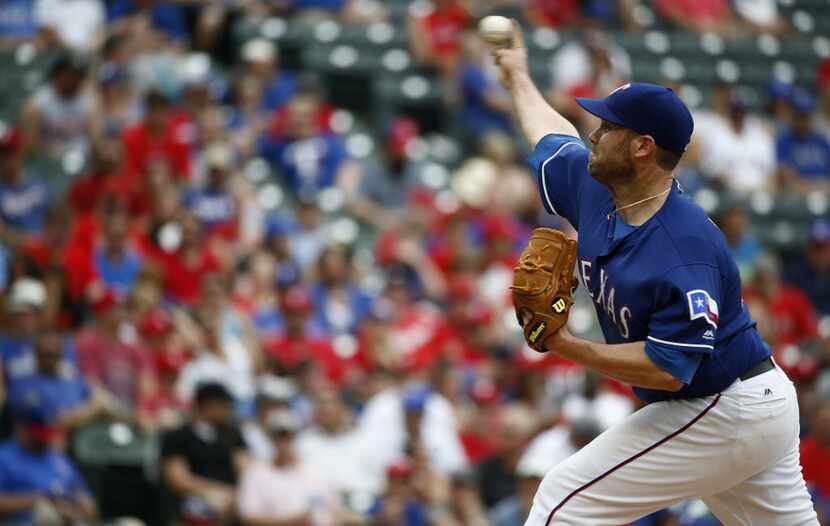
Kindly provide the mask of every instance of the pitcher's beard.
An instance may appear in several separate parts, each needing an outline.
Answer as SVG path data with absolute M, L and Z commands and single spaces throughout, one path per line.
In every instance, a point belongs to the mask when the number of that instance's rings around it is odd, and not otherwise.
M 628 159 L 621 156 L 617 159 L 607 159 L 598 160 L 595 154 L 593 153 L 589 156 L 588 171 L 592 178 L 606 185 L 618 183 L 623 183 L 633 178 L 635 174 L 633 162 Z

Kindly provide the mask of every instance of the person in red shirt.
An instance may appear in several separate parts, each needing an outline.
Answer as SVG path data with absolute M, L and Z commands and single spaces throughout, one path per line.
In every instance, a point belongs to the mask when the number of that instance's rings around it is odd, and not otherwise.
M 337 353 L 329 340 L 313 334 L 310 328 L 309 320 L 312 312 L 312 298 L 308 291 L 299 286 L 294 286 L 283 294 L 281 305 L 285 321 L 284 335 L 265 343 L 265 352 L 272 360 L 275 372 L 279 375 L 300 373 L 308 365 L 318 368 L 326 379 L 338 385 L 345 384 L 358 364 L 356 355 L 346 356 Z
M 43 231 L 40 236 L 28 239 L 21 243 L 21 251 L 35 266 L 39 271 L 44 272 L 61 268 L 62 260 L 72 227 L 72 217 L 68 209 L 57 206 L 47 211 Z
M 484 245 L 482 249 L 483 253 L 482 268 L 499 265 L 512 270 L 518 260 L 519 252 L 517 248 L 517 241 L 527 236 L 527 232 L 523 232 L 520 224 L 512 216 L 492 214 L 494 215 L 485 215 L 482 219 L 482 230 Z
M 418 351 L 419 358 L 424 361 L 423 366 L 428 367 L 438 360 L 446 360 L 452 363 L 470 366 L 477 364 L 487 357 L 484 350 L 488 329 L 492 320 L 492 313 L 478 301 L 475 278 L 468 275 L 458 275 L 451 280 L 448 293 L 446 315 L 430 341 Z
M 148 189 L 143 180 L 131 179 L 125 168 L 123 143 L 118 139 L 107 138 L 100 141 L 93 148 L 89 171 L 82 177 L 73 180 L 69 190 L 68 199 L 69 206 L 75 214 L 84 217 L 92 215 L 101 201 L 109 196 L 116 195 L 125 202 L 131 217 L 138 217 L 148 212 L 150 207 Z
M 179 373 L 190 357 L 177 335 L 172 320 L 162 309 L 154 309 L 143 315 L 139 320 L 136 327 L 153 363 L 153 368 L 157 383 L 156 389 L 140 400 L 137 409 L 139 420 L 146 429 L 170 429 L 178 426 L 184 421 L 189 405 L 177 396 L 175 388 Z
M 415 17 L 409 22 L 410 28 L 411 47 L 416 58 L 420 61 L 436 68 L 448 80 L 453 79 L 458 66 L 462 49 L 462 41 L 463 33 L 471 21 L 471 16 L 460 0 L 435 0 L 433 9 L 423 17 Z
M 580 18 L 580 2 L 577 0 L 530 0 L 529 13 L 533 21 L 538 25 L 542 25 L 550 27 L 558 27 L 576 24 Z
M 164 287 L 165 291 L 173 301 L 187 305 L 196 305 L 201 298 L 203 278 L 209 274 L 221 271 L 220 261 L 212 251 L 209 245 L 204 243 L 200 223 L 191 215 L 185 214 L 177 225 L 170 227 L 178 230 L 181 239 L 179 245 L 170 251 L 160 250 L 157 256 L 164 274 Z M 175 237 L 175 232 L 171 229 L 171 235 Z
M 73 228 L 62 254 L 62 263 L 65 273 L 69 298 L 75 301 L 82 302 L 90 299 L 102 290 L 112 291 L 119 299 L 126 297 L 137 280 L 145 259 L 142 246 L 137 241 L 136 231 L 128 214 L 126 200 L 119 194 L 106 194 L 97 204 L 95 214 L 76 216 Z
M 751 284 L 745 293 L 745 302 L 762 301 L 770 314 L 774 344 L 777 349 L 786 346 L 802 346 L 809 343 L 817 337 L 817 318 L 816 313 L 809 299 L 801 289 L 789 285 L 781 281 L 780 265 L 778 261 L 772 254 L 762 254 L 755 265 L 755 274 Z
M 725 33 L 731 28 L 732 16 L 729 0 L 657 0 L 654 4 L 659 14 L 687 30 L 697 32 L 708 32 Z
M 93 214 L 100 199 L 107 194 L 121 190 L 117 183 L 120 174 L 123 158 L 123 146 L 118 140 L 104 139 L 92 149 L 91 169 L 86 175 L 73 181 L 69 190 L 68 201 L 74 213 L 81 215 Z
M 414 273 L 404 267 L 392 267 L 387 274 L 387 283 L 379 307 L 387 310 L 388 326 L 386 333 L 387 344 L 385 350 L 389 355 L 381 357 L 386 366 L 399 371 L 406 371 L 411 374 L 426 373 L 436 359 L 435 352 L 429 345 L 434 338 L 442 322 L 442 313 L 431 302 L 418 300 L 415 292 L 416 280 Z
M 814 397 L 815 409 L 812 413 L 812 429 L 810 433 L 801 439 L 800 457 L 804 478 L 817 504 L 826 506 L 830 500 L 830 372 L 824 372 L 815 383 Z
M 144 179 L 149 175 L 156 164 L 165 164 L 175 178 L 188 180 L 191 174 L 190 157 L 194 134 L 193 127 L 180 118 L 174 118 L 169 100 L 160 92 L 150 91 L 145 98 L 145 117 L 143 121 L 125 131 L 122 138 L 125 150 L 125 174 L 133 185 L 140 189 L 146 185 Z
M 76 352 L 81 372 L 90 384 L 100 387 L 110 393 L 126 407 L 134 407 L 145 397 L 150 395 L 155 389 L 155 379 L 149 350 L 134 342 L 126 340 L 121 333 L 122 324 L 126 321 L 127 312 L 124 306 L 117 301 L 116 296 L 108 292 L 94 301 L 93 306 L 95 315 L 93 323 L 78 334 L 76 340 Z

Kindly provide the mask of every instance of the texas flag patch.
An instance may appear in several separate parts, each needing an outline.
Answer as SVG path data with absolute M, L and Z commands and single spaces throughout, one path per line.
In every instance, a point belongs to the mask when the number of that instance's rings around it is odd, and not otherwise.
M 718 324 L 719 314 L 717 302 L 709 296 L 707 291 L 699 289 L 687 292 L 687 296 L 689 304 L 690 318 L 692 320 L 699 318 L 703 318 L 711 325 L 717 329 Z

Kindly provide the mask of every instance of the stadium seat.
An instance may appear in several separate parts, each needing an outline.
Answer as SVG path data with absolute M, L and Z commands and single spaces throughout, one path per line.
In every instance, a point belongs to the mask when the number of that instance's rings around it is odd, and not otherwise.
M 451 118 L 443 104 L 445 93 L 445 88 L 439 81 L 423 75 L 413 74 L 402 78 L 386 76 L 376 81 L 375 86 L 376 105 L 375 118 L 376 122 L 388 122 L 388 117 L 392 115 L 405 114 L 415 117 L 423 130 L 428 131 L 443 129 L 452 122 Z
M 115 518 L 125 516 L 139 517 L 149 524 L 156 522 L 158 517 L 156 488 L 147 477 L 149 461 L 154 456 L 155 442 L 140 431 L 123 423 L 99 422 L 83 428 L 72 435 L 71 452 L 96 496 L 102 518 Z
M 98 467 L 108 465 L 143 466 L 151 451 L 152 443 L 141 433 L 124 423 L 100 422 L 85 427 L 74 434 L 72 441 L 72 449 L 73 455 L 79 463 L 85 466 Z
M 302 54 L 304 68 L 320 75 L 328 91 L 329 99 L 334 105 L 362 112 L 369 110 L 371 105 L 371 98 L 365 95 L 372 92 L 372 78 L 382 67 L 382 58 L 375 53 L 345 44 L 340 44 L 333 46 L 312 46 Z

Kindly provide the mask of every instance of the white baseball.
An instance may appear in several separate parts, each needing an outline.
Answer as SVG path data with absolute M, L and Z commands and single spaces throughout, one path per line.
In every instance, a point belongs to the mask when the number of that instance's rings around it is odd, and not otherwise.
M 492 15 L 483 18 L 479 24 L 479 32 L 482 39 L 489 44 L 496 47 L 509 47 L 512 41 L 513 31 L 513 25 L 511 19 L 501 16 Z

